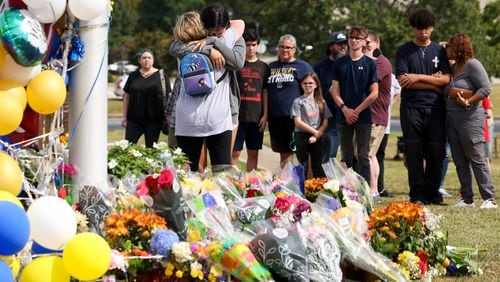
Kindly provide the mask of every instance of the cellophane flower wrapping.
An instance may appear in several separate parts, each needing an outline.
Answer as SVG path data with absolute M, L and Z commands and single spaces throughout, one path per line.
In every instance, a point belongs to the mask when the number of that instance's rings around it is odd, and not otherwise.
M 200 221 L 208 231 L 206 231 L 214 234 L 210 237 L 222 238 L 226 238 L 230 236 L 235 232 L 232 224 L 229 210 L 227 207 L 220 190 L 214 190 L 216 191 L 207 192 L 191 199 L 187 200 L 187 204 L 196 219 Z
M 298 194 L 302 195 L 304 194 L 305 176 L 304 167 L 296 162 L 291 156 L 284 162 L 287 162 L 279 174 L 279 178 L 282 184 L 288 189 Z
M 329 230 L 336 238 L 344 258 L 351 262 L 355 266 L 374 274 L 383 279 L 390 281 L 408 281 L 394 262 L 373 250 L 364 237 L 356 233 L 353 228 L 346 225 L 340 225 L 338 221 L 334 219 L 334 212 L 329 209 L 325 209 L 313 203 L 313 211 L 316 211 L 327 223 Z M 358 224 L 347 222 L 347 224 L 356 226 Z
M 297 229 L 296 224 L 287 228 L 279 228 L 268 229 L 267 232 L 257 235 L 254 239 L 249 242 L 249 246 L 256 258 L 270 270 L 276 280 L 297 281 L 309 281 L 309 276 L 307 262 L 306 248 L 303 244 Z
M 236 237 L 230 237 L 223 240 L 209 241 L 193 243 L 197 247 L 193 248 L 201 261 L 208 261 L 209 265 L 216 269 L 220 268 L 234 277 L 242 281 L 268 281 L 272 279 L 271 274 L 267 268 L 256 259 L 254 255 L 250 250 L 247 244 L 240 242 Z
M 268 219 L 271 215 L 273 206 L 274 206 L 276 198 L 272 193 L 271 195 L 249 198 L 244 198 L 236 202 L 232 203 L 229 207 L 231 214 L 231 219 L 235 230 L 241 231 L 247 226 L 252 223 L 256 221 Z
M 324 170 L 326 175 L 329 180 L 339 180 L 339 187 L 345 199 L 358 202 L 364 207 L 366 216 L 372 211 L 374 205 L 369 186 L 365 179 L 350 168 L 348 168 L 337 160 L 332 158 L 328 162 L 321 164 Z
M 157 181 L 158 191 L 152 194 L 153 202 L 153 208 L 157 214 L 165 218 L 168 223 L 169 228 L 176 232 L 180 238 L 184 239 L 186 235 L 186 223 L 185 204 L 180 185 L 177 179 L 176 171 L 174 167 L 170 167 L 162 169 L 163 173 L 158 177 Z
M 311 281 L 342 281 L 342 271 L 340 267 L 341 254 L 340 249 L 334 236 L 328 228 L 326 222 L 318 213 L 313 211 L 303 218 L 299 225 L 299 231 L 303 242 L 306 247 L 306 253 L 309 276 Z

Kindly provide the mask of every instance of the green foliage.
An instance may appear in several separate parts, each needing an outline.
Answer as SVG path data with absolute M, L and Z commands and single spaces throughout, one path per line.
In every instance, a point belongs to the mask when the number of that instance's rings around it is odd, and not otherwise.
M 248 25 L 257 25 L 263 38 L 269 41 L 268 51 L 274 49 L 280 36 L 284 34 L 292 34 L 297 38 L 299 57 L 313 64 L 325 55 L 326 42 L 330 33 L 334 31 L 346 31 L 354 25 L 362 25 L 379 33 L 382 44 L 382 50 L 389 59 L 394 60 L 396 50 L 399 46 L 413 37 L 407 18 L 411 10 L 420 6 L 426 6 L 435 12 L 437 21 L 432 37 L 433 42 L 445 41 L 452 35 L 458 32 L 468 33 L 474 43 L 475 55 L 484 65 L 490 76 L 500 76 L 500 51 L 498 47 L 500 40 L 500 0 L 489 3 L 481 14 L 478 0 L 458 0 L 436 1 L 432 0 L 406 1 L 383 0 L 363 1 L 341 0 L 297 0 L 284 2 L 271 0 L 246 1 L 242 0 L 219 0 L 227 9 L 231 17 L 244 19 Z M 124 59 L 133 60 L 132 56 L 138 47 L 148 46 L 157 53 L 157 65 L 166 69 L 172 74 L 176 71 L 176 61 L 168 53 L 168 46 L 172 39 L 172 32 L 177 16 L 184 12 L 192 10 L 200 10 L 208 4 L 217 1 L 197 0 L 186 0 L 182 1 L 166 0 L 118 0 L 115 5 L 110 34 L 110 56 L 111 60 Z M 311 51 L 301 52 L 307 44 L 314 47 Z

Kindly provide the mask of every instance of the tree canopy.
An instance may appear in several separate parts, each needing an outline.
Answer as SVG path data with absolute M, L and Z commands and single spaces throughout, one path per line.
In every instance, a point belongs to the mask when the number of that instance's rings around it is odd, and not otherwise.
M 421 0 L 376 0 L 372 1 L 332 0 L 296 0 L 284 2 L 268 0 L 220 0 L 227 9 L 231 17 L 244 19 L 246 23 L 257 26 L 262 37 L 269 42 L 268 50 L 273 50 L 282 34 L 292 34 L 297 38 L 299 57 L 313 64 L 325 55 L 325 47 L 329 34 L 334 31 L 347 32 L 350 27 L 359 24 L 380 34 L 383 52 L 393 61 L 397 47 L 413 37 L 407 18 L 412 9 L 425 5 L 435 12 L 437 21 L 432 37 L 433 42 L 445 41 L 453 34 L 463 32 L 470 36 L 473 42 L 476 56 L 484 65 L 491 76 L 500 76 L 500 18 L 500 1 L 496 0 L 488 4 L 481 13 L 478 0 L 453 0 L 443 1 Z M 155 51 L 157 65 L 168 70 L 172 75 L 176 70 L 176 60 L 168 54 L 168 47 L 173 38 L 172 32 L 177 16 L 187 11 L 200 10 L 213 1 L 197 0 L 117 0 L 114 5 L 110 33 L 110 61 L 125 59 L 133 61 L 134 52 L 143 47 L 150 47 Z M 313 50 L 305 51 L 305 45 L 313 46 Z

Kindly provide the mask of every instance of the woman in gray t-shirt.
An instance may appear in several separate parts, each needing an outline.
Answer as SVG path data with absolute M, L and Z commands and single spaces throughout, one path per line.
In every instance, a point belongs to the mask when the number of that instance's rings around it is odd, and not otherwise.
M 448 59 L 455 62 L 452 66 L 452 78 L 449 84 L 445 87 L 444 92 L 447 99 L 446 103 L 447 113 L 447 129 L 448 139 L 460 184 L 460 192 L 462 199 L 454 206 L 461 207 L 474 207 L 471 167 L 478 185 L 480 194 L 483 201 L 481 208 L 496 208 L 494 189 L 490 172 L 486 163 L 484 151 L 484 126 L 486 117 L 485 112 L 481 104 L 482 99 L 489 96 L 491 92 L 491 86 L 486 72 L 481 62 L 474 58 L 472 43 L 466 34 L 456 34 L 449 39 L 446 48 Z

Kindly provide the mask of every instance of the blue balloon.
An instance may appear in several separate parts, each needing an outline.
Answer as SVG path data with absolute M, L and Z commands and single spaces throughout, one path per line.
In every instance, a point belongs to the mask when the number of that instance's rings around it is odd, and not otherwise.
M 32 248 L 32 254 L 47 254 L 58 253 L 62 253 L 62 250 L 52 250 L 44 247 L 37 243 L 38 242 L 33 241 Z
M 4 262 L 0 260 L 0 281 L 5 282 L 13 282 L 14 280 L 13 274 L 9 266 Z
M 14 9 L 5 9 L 0 15 L 0 34 L 3 45 L 6 50 L 18 64 L 26 67 L 39 65 L 42 61 L 47 51 L 47 39 L 40 23 L 28 10 L 12 8 Z
M 11 202 L 5 201 L 0 201 L 0 255 L 12 255 L 17 253 L 22 250 L 28 241 L 30 236 L 30 225 L 28 217 L 24 209 Z

